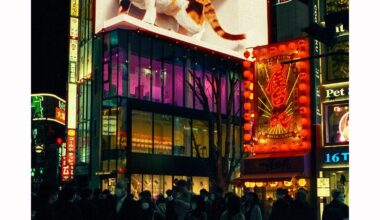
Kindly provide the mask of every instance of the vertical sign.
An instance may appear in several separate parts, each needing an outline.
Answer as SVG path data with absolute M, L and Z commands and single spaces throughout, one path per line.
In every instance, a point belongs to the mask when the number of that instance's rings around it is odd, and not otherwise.
M 79 0 L 71 0 L 71 8 L 70 12 L 71 11 L 70 15 L 76 17 L 80 16 L 79 15 Z
M 315 96 L 311 98 L 315 99 L 314 100 L 316 110 L 315 114 L 315 118 L 312 119 L 314 125 L 315 124 L 320 124 L 321 122 L 322 110 L 321 112 L 320 91 L 320 84 L 321 78 L 320 80 L 321 70 L 321 58 L 317 58 L 319 59 L 314 59 L 312 62 L 314 78 L 314 85 Z M 316 56 L 321 54 L 321 50 L 320 43 L 317 39 L 312 39 L 312 56 Z M 315 23 L 319 23 L 319 7 L 318 2 L 320 1 L 313 1 L 313 22 Z

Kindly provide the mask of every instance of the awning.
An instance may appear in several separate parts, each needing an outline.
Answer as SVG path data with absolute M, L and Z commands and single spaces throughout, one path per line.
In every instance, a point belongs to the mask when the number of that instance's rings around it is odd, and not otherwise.
M 294 172 L 289 173 L 274 173 L 254 174 L 249 174 L 243 175 L 240 177 L 232 180 L 230 184 L 237 185 L 241 185 L 245 183 L 243 182 L 258 182 L 277 181 L 290 181 L 293 177 L 295 178 L 299 178 L 304 177 L 306 176 L 302 173 L 296 172 Z

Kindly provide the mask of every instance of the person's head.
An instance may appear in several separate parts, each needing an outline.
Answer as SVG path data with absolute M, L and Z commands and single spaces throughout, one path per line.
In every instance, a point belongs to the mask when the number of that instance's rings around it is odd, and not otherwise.
M 253 192 L 247 192 L 245 196 L 246 203 L 247 202 L 249 203 L 247 204 L 255 205 L 259 205 L 259 199 L 257 193 Z
M 298 201 L 305 202 L 307 197 L 307 193 L 305 189 L 301 188 L 296 192 L 295 199 Z
M 333 200 L 335 200 L 343 203 L 344 201 L 344 196 L 343 192 L 339 191 L 341 190 L 335 189 L 333 191 L 332 189 L 332 194 Z
M 283 199 L 285 196 L 285 191 L 281 188 L 277 188 L 276 191 L 276 195 L 277 201 L 279 199 Z
M 203 200 L 206 201 L 208 200 L 209 192 L 205 189 L 201 189 L 200 191 L 200 195 Z
M 184 180 L 178 180 L 176 183 L 177 189 L 179 192 L 184 193 L 188 192 L 188 185 L 186 181 Z
M 227 211 L 231 214 L 235 214 L 239 212 L 240 210 L 240 198 L 237 196 L 233 194 L 226 197 L 226 203 Z
M 118 198 L 120 198 L 126 195 L 127 194 L 128 182 L 126 180 L 120 179 L 122 180 L 118 180 L 116 186 L 115 192 L 115 196 Z
M 147 202 L 152 201 L 152 196 L 150 191 L 146 190 L 142 191 L 139 195 L 139 199 L 144 202 Z
M 58 194 L 59 190 L 58 186 L 55 182 L 45 181 L 47 182 L 42 182 L 39 189 L 38 196 L 41 200 L 41 201 L 45 201 L 51 204 L 55 203 L 58 198 Z
M 166 199 L 165 199 L 163 194 L 159 194 L 157 198 L 156 203 L 157 205 L 163 203 L 165 204 L 166 203 Z

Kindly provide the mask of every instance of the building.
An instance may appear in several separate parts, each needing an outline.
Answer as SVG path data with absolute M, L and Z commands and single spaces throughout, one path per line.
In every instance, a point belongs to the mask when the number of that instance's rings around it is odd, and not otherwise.
M 180 28 L 176 31 L 167 30 L 172 23 L 165 21 L 165 16 L 158 15 L 155 25 L 141 21 L 145 12 L 132 5 L 121 7 L 116 2 L 106 1 L 83 1 L 71 0 L 71 8 L 67 130 L 75 147 L 70 148 L 69 153 L 76 156 L 76 160 L 67 165 L 66 169 L 73 175 L 66 179 L 96 188 L 109 189 L 112 193 L 119 178 L 129 178 L 131 192 L 137 193 L 146 189 L 152 191 L 154 195 L 172 187 L 175 180 L 185 179 L 192 183 L 192 190 L 197 194 L 201 188 L 210 189 L 210 177 L 215 173 L 212 163 L 215 151 L 213 144 L 217 135 L 215 121 L 218 106 L 213 104 L 217 98 L 212 85 L 218 79 L 222 120 L 226 122 L 227 108 L 231 109 L 231 135 L 235 151 L 228 150 L 238 158 L 242 147 L 241 110 L 242 84 L 241 80 L 243 52 L 245 47 L 266 44 L 268 40 L 267 1 L 242 1 L 237 4 L 233 1 L 213 2 L 220 24 L 236 36 L 240 33 L 246 33 L 246 40 L 233 41 L 224 39 L 217 35 L 209 23 L 204 24 L 204 32 L 200 39 L 188 36 Z M 204 90 L 210 114 L 205 111 L 205 106 L 196 95 Z M 232 87 L 229 79 L 237 79 L 237 83 Z M 221 124 L 221 131 L 226 130 L 227 125 Z M 230 94 L 231 99 L 230 106 L 226 102 Z M 191 4 L 201 4 L 195 1 Z
M 31 149 L 32 163 L 31 165 L 32 187 L 38 187 L 39 183 L 45 180 L 57 181 L 60 173 L 60 162 L 61 144 L 63 144 L 65 136 L 65 115 L 66 102 L 62 99 L 54 94 L 42 93 L 32 94 L 31 99 L 32 122 L 31 133 Z

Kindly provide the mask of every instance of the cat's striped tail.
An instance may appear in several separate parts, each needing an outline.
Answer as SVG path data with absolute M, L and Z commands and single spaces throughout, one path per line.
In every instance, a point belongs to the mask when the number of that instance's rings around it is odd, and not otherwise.
M 245 34 L 231 34 L 225 31 L 221 26 L 218 19 L 217 18 L 215 9 L 210 0 L 205 0 L 204 11 L 204 13 L 211 26 L 216 33 L 220 36 L 225 39 L 232 40 L 242 40 L 246 38 Z

